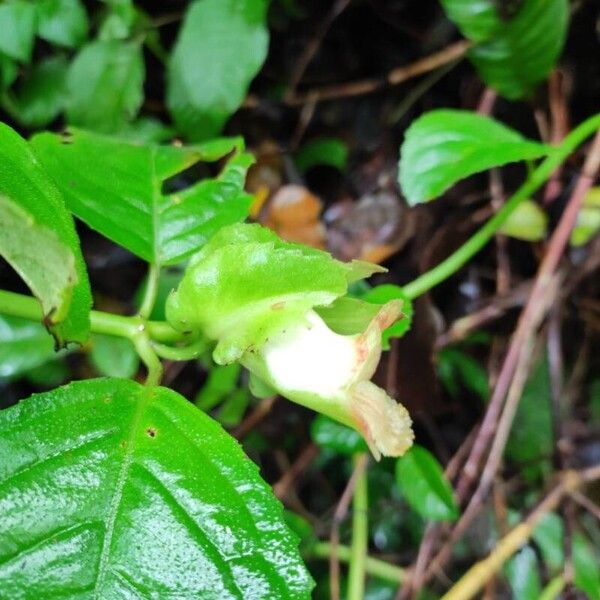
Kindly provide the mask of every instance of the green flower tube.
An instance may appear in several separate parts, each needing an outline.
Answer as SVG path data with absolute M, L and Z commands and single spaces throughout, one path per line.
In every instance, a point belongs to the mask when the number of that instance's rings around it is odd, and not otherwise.
M 382 332 L 401 316 L 401 302 L 396 300 L 383 305 L 375 305 L 346 297 L 348 284 L 383 270 L 379 266 L 359 261 L 344 263 L 333 259 L 328 253 L 282 241 L 272 232 L 257 225 L 240 224 L 223 228 L 191 261 L 179 286 L 167 301 L 167 320 L 179 331 L 199 331 L 216 343 L 213 356 L 217 363 L 226 364 L 237 361 L 249 369 L 253 376 L 291 400 L 327 415 L 359 431 L 365 438 L 375 457 L 402 455 L 412 444 L 411 420 L 405 408 L 370 381 L 380 360 Z

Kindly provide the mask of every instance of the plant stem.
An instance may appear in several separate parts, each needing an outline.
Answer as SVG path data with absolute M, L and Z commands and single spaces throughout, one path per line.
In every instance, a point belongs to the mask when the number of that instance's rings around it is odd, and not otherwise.
M 175 342 L 185 340 L 187 335 L 173 329 L 168 323 L 160 321 L 151 321 L 145 322 L 140 317 L 119 315 L 94 310 L 90 311 L 91 332 L 132 339 L 142 326 L 151 339 L 160 342 Z M 41 322 L 43 318 L 42 310 L 38 301 L 33 297 L 2 290 L 0 290 L 0 313 Z
M 185 346 L 175 347 L 153 342 L 152 345 L 155 353 L 162 358 L 175 361 L 183 361 L 197 359 L 208 347 L 208 343 L 205 338 L 201 338 Z
M 379 559 L 367 556 L 365 562 L 365 569 L 368 574 L 375 576 L 392 583 L 401 583 L 406 577 L 406 573 L 404 569 Z M 332 550 L 330 542 L 318 542 L 310 551 L 306 558 L 319 558 L 328 559 Z M 345 545 L 338 544 L 336 548 L 338 559 L 342 562 L 349 563 L 351 555 L 351 548 Z
M 138 313 L 139 316 L 145 319 L 149 318 L 150 314 L 151 314 L 155 304 L 158 291 L 158 286 L 160 273 L 160 269 L 156 264 L 150 263 L 148 268 L 148 272 L 146 280 L 146 284 L 142 303 Z
M 350 551 L 350 559 L 347 600 L 362 600 L 364 596 L 366 565 L 368 546 L 368 493 L 367 472 L 365 468 L 358 476 L 355 485 L 353 499 L 352 532 L 352 539 Z M 353 458 L 355 468 L 362 458 L 364 453 L 357 453 Z
M 583 141 L 600 128 L 600 114 L 596 114 L 582 123 L 571 132 L 534 171 L 525 182 L 492 218 L 487 222 L 464 244 L 457 250 L 434 268 L 418 277 L 403 288 L 404 293 L 411 299 L 418 297 L 451 276 L 457 271 L 485 246 L 521 202 L 532 195 L 538 188 L 546 182 L 553 172 Z
M 140 357 L 147 369 L 147 374 L 145 384 L 149 386 L 159 385 L 163 371 L 163 367 L 161 362 L 154 350 L 146 332 L 143 327 L 132 340 Z

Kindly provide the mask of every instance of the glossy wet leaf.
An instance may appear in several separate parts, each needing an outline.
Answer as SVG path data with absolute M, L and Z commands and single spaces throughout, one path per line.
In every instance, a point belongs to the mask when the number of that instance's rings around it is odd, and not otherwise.
M 0 222 L 0 252 L 24 280 L 41 303 L 48 325 L 60 346 L 69 341 L 85 342 L 89 329 L 89 312 L 91 304 L 91 294 L 88 279 L 72 217 L 66 208 L 61 193 L 43 170 L 26 142 L 8 126 L 0 123 L 0 197 L 2 218 Z
M 551 152 L 551 147 L 525 138 L 518 132 L 490 118 L 461 110 L 440 109 L 429 112 L 414 121 L 407 131 L 400 152 L 399 181 L 403 192 L 412 205 L 438 197 L 459 180 L 479 172 L 513 162 L 536 159 Z
M 538 561 L 534 550 L 529 546 L 525 546 L 506 564 L 505 571 L 514 598 L 521 600 L 539 600 L 541 591 L 541 586 Z
M 531 95 L 536 84 L 546 78 L 560 55 L 565 41 L 568 27 L 569 7 L 568 0 L 524 0 L 523 4 L 516 15 L 508 21 L 503 20 L 498 30 L 494 32 L 489 40 L 471 49 L 468 55 L 486 84 L 494 88 L 502 95 L 510 99 L 517 99 Z
M 165 181 L 201 160 L 216 160 L 239 146 L 239 139 L 216 140 L 196 146 L 182 147 L 135 143 L 74 129 L 65 136 L 44 133 L 34 136 L 31 143 L 47 171 L 52 175 L 64 194 L 67 204 L 74 214 L 91 227 L 145 260 L 159 264 L 172 264 L 182 261 L 200 247 L 224 225 L 243 220 L 247 216 L 251 198 L 243 190 L 246 172 L 253 159 L 248 153 L 237 153 L 228 161 L 218 177 L 199 181 L 180 191 L 165 194 L 162 189 Z
M 92 335 L 92 347 L 90 355 L 90 360 L 100 375 L 124 378 L 133 378 L 137 372 L 139 367 L 139 357 L 133 343 L 127 338 L 97 334 Z
M 310 430 L 312 440 L 319 446 L 336 452 L 345 455 L 351 455 L 357 452 L 364 452 L 368 451 L 367 445 L 362 437 L 357 431 L 323 415 L 318 415 L 312 422 Z
M 167 101 L 170 112 L 183 135 L 192 140 L 206 139 L 219 134 L 228 117 L 239 108 L 245 98 L 249 84 L 265 61 L 268 45 L 268 32 L 266 26 L 267 0 L 197 0 L 189 5 L 170 59 L 168 72 Z
M 415 444 L 403 457 L 399 458 L 396 464 L 396 478 L 400 491 L 412 508 L 425 519 L 436 521 L 454 521 L 458 516 L 458 508 L 455 502 L 452 489 L 443 472 L 442 468 L 436 458 L 427 450 Z
M 70 66 L 67 81 L 68 96 L 67 119 L 70 124 L 105 133 L 117 132 L 128 123 L 134 120 L 143 100 L 143 86 L 145 71 L 141 45 L 137 42 L 123 42 L 116 40 L 97 40 L 84 46 L 76 56 Z
M 45 126 L 52 122 L 63 110 L 66 102 L 66 77 L 68 64 L 64 56 L 56 56 L 37 62 L 12 94 L 8 95 L 4 102 L 5 108 L 20 124 L 30 128 L 37 128 Z
M 36 5 L 38 24 L 37 32 L 40 37 L 53 44 L 70 48 L 79 46 L 87 38 L 88 26 L 88 20 L 86 11 L 80 0 L 37 0 Z
M 221 427 L 174 392 L 164 388 L 149 388 L 130 381 L 105 379 L 76 382 L 48 393 L 36 395 L 0 413 L 0 530 L 0 597 L 93 597 L 105 599 L 130 597 L 229 598 L 308 598 L 311 582 L 298 554 L 296 541 L 283 522 L 281 507 L 238 445 Z
M 30 61 L 34 41 L 36 22 L 36 11 L 33 3 L 22 0 L 9 0 L 0 4 L 0 52 L 15 60 L 26 63 Z
M 20 376 L 32 369 L 40 366 L 56 357 L 53 338 L 41 324 L 24 319 L 0 314 L 0 378 L 12 378 Z

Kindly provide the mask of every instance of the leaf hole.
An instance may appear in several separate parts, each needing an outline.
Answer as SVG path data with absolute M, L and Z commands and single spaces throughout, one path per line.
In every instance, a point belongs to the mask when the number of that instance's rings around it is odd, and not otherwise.
M 147 433 L 148 437 L 152 438 L 156 437 L 157 433 L 157 429 L 154 427 L 148 427 L 146 430 L 146 435 Z

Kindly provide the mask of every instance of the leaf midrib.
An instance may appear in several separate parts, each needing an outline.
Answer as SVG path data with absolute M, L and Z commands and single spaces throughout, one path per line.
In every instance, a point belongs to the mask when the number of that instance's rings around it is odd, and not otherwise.
M 133 462 L 136 438 L 141 420 L 150 399 L 150 394 L 137 394 L 135 399 L 137 404 L 129 435 L 126 440 L 125 450 L 113 497 L 111 501 L 109 511 L 107 516 L 103 544 L 99 560 L 98 572 L 94 589 L 94 599 L 102 600 L 103 596 L 101 594 L 106 575 L 109 569 L 109 565 L 115 524 L 120 510 L 124 489 L 128 479 L 130 469 Z

